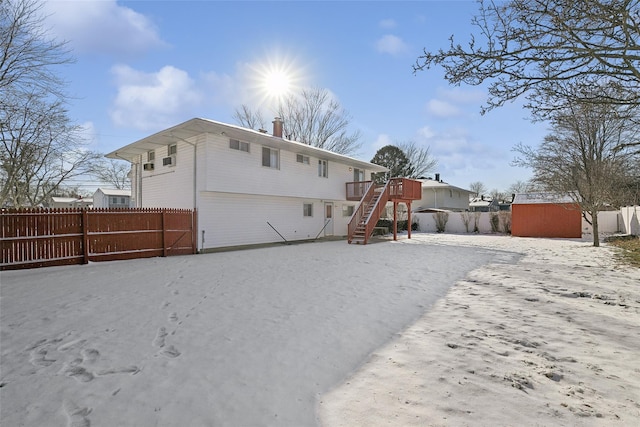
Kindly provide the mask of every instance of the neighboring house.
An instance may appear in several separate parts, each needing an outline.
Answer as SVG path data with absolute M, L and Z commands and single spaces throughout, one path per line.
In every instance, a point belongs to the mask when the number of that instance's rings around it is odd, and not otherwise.
M 582 238 L 582 212 L 578 204 L 568 195 L 561 195 L 550 193 L 522 193 L 516 194 L 512 203 L 511 235 L 521 237 L 578 238 Z
M 499 201 L 489 196 L 481 196 L 472 198 L 469 202 L 469 211 L 474 212 L 495 212 L 501 210 L 501 205 Z
M 435 180 L 431 179 L 419 179 L 422 183 L 422 199 L 415 201 L 415 205 L 414 212 L 423 212 L 432 210 L 464 211 L 469 209 L 469 196 L 472 192 L 449 184 L 440 180 L 440 175 L 435 173 Z
M 66 197 L 52 196 L 50 206 L 52 208 L 91 208 L 93 205 L 93 198 L 86 198 L 78 197 L 80 198 L 72 197 Z
M 358 202 L 347 199 L 347 182 L 370 180 L 372 172 L 385 172 L 387 168 L 367 162 L 282 138 L 282 120 L 274 119 L 274 135 L 206 119 L 195 118 L 142 139 L 110 153 L 106 157 L 128 160 L 132 165 L 132 197 L 137 207 L 157 207 L 198 209 L 198 248 L 202 250 L 244 245 L 310 239 L 320 236 L 346 235 L 348 224 Z
M 93 195 L 94 208 L 127 208 L 131 207 L 131 190 L 109 189 L 98 188 Z

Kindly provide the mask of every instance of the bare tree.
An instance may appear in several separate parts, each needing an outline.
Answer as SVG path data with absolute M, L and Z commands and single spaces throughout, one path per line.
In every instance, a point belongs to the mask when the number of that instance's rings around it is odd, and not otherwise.
M 0 206 L 36 206 L 45 203 L 66 181 L 90 172 L 97 156 L 86 149 L 79 136 L 77 127 L 70 122 L 65 105 L 64 81 L 55 73 L 55 66 L 72 63 L 72 59 L 63 43 L 50 39 L 42 26 L 41 3 L 34 0 L 0 0 L 0 145 Z
M 449 48 L 431 52 L 425 49 L 414 65 L 414 73 L 439 65 L 444 68 L 446 80 L 455 85 L 462 83 L 476 85 L 488 82 L 489 96 L 483 112 L 500 106 L 523 95 L 527 96 L 528 106 L 534 114 L 555 106 L 538 97 L 549 92 L 559 93 L 576 101 L 636 105 L 640 102 L 640 0 L 512 0 L 500 2 L 479 0 L 479 13 L 471 20 L 477 31 L 466 45 L 460 45 L 451 35 Z M 564 91 L 566 82 L 591 84 L 614 83 L 620 88 L 618 96 L 606 98 Z
M 629 124 L 631 110 L 607 103 L 576 103 L 568 99 L 553 116 L 551 132 L 536 149 L 520 144 L 514 150 L 521 156 L 515 159 L 514 164 L 532 168 L 534 172 L 533 181 L 546 190 L 571 195 L 593 226 L 593 246 L 599 246 L 598 211 L 608 205 L 619 206 L 627 196 L 622 189 L 627 188 L 633 179 L 632 172 L 640 160 L 630 148 L 620 148 L 625 141 L 637 140 L 638 128 Z M 594 88 L 582 88 L 582 93 L 578 96 L 589 96 Z
M 435 169 L 438 163 L 436 159 L 430 155 L 430 147 L 418 147 L 414 141 L 409 141 L 404 143 L 399 143 L 398 147 L 402 150 L 409 161 L 410 167 L 410 174 L 406 177 L 411 178 L 419 178 L 424 176 L 429 172 Z
M 130 166 L 128 162 L 112 159 L 103 159 L 94 169 L 93 174 L 98 180 L 117 189 L 131 189 L 131 183 L 129 178 Z
M 243 104 L 238 108 L 234 111 L 233 117 L 239 125 L 247 128 L 256 130 L 265 129 L 265 124 L 266 122 L 260 112 L 251 110 L 247 105 Z
M 283 131 L 287 138 L 340 154 L 353 155 L 358 151 L 361 145 L 359 131 L 349 132 L 350 116 L 337 101 L 331 98 L 328 90 L 317 88 L 303 89 L 300 95 L 291 95 L 284 99 L 278 110 L 278 115 L 284 120 Z
M 24 93 L 17 94 L 5 89 L 2 94 L 3 107 L 0 111 L 0 142 L 2 146 L 0 153 L 0 206 L 37 206 L 46 202 L 64 183 L 72 178 L 82 176 L 91 172 L 99 156 L 87 150 L 79 136 L 78 127 L 71 124 L 61 102 L 47 102 L 46 96 L 39 92 L 30 94 Z
M 283 134 L 288 139 L 303 143 L 344 155 L 355 155 L 361 146 L 359 130 L 349 133 L 350 117 L 347 111 L 335 100 L 331 99 L 329 92 L 324 89 L 312 88 L 303 90 L 298 94 L 292 94 L 286 97 L 278 107 L 277 116 L 283 119 Z M 253 111 L 250 107 L 243 105 L 235 110 L 234 115 L 236 122 L 242 126 L 254 129 L 264 128 L 265 122 L 260 112 Z
M 517 181 L 510 185 L 507 190 L 508 193 L 511 194 L 525 193 L 529 192 L 534 191 L 534 187 L 530 182 L 526 182 L 521 180 L 517 180 Z
M 73 59 L 70 55 L 65 43 L 50 39 L 42 25 L 43 19 L 41 13 L 42 3 L 35 0 L 1 0 L 0 5 L 0 91 L 12 86 L 13 91 L 22 90 L 29 92 L 36 90 L 62 97 L 62 89 L 65 84 L 53 70 L 54 66 L 72 63 Z
M 475 197 L 479 197 L 483 195 L 483 194 L 487 192 L 487 188 L 486 187 L 482 182 L 478 181 L 469 184 L 469 188 L 475 195 Z

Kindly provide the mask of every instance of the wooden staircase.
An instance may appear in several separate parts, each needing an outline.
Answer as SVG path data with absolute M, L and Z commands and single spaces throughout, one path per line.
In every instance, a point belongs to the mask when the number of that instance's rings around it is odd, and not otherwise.
M 380 218 L 381 210 L 375 208 L 380 202 L 383 207 L 387 202 L 389 200 L 380 200 L 384 193 L 384 187 L 380 186 L 372 186 L 373 190 L 373 196 L 366 204 L 363 210 L 363 214 L 357 224 L 354 231 L 349 237 L 348 242 L 358 244 L 366 244 L 372 232 L 373 228 Z M 373 227 L 368 227 L 369 224 L 373 224 Z M 367 230 L 371 228 L 371 232 Z
M 392 178 L 383 186 L 374 184 L 370 181 L 347 183 L 347 200 L 359 200 L 351 197 L 362 195 L 360 202 L 348 225 L 348 243 L 366 244 L 371 236 L 378 221 L 388 202 L 393 201 L 394 205 L 394 241 L 397 236 L 397 226 L 396 215 L 398 202 L 407 204 L 408 220 L 410 224 L 411 201 L 421 199 L 421 182 L 405 178 Z M 410 226 L 407 237 L 411 237 Z

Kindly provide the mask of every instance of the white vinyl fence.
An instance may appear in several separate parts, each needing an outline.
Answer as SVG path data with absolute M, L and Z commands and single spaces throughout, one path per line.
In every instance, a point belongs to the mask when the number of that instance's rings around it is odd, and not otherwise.
M 510 221 L 511 212 L 480 212 L 474 213 L 448 212 L 448 217 L 445 228 L 445 232 L 454 233 L 474 233 L 477 223 L 477 233 L 486 234 L 497 232 L 491 227 L 491 216 L 499 214 L 498 233 L 505 233 L 505 221 Z M 640 206 L 622 207 L 620 211 L 603 211 L 598 214 L 599 233 L 618 233 L 640 235 Z M 418 222 L 418 231 L 425 232 L 438 232 L 434 213 L 412 213 L 412 222 Z M 582 217 L 582 234 L 592 234 L 592 226 Z M 468 228 L 465 224 L 464 214 L 469 220 Z

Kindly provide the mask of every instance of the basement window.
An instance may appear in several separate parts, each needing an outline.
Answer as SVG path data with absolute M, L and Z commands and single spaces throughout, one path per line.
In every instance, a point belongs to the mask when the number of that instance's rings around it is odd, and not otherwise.
M 354 211 L 354 206 L 352 205 L 342 205 L 342 213 L 343 217 L 350 217 L 353 215 Z

